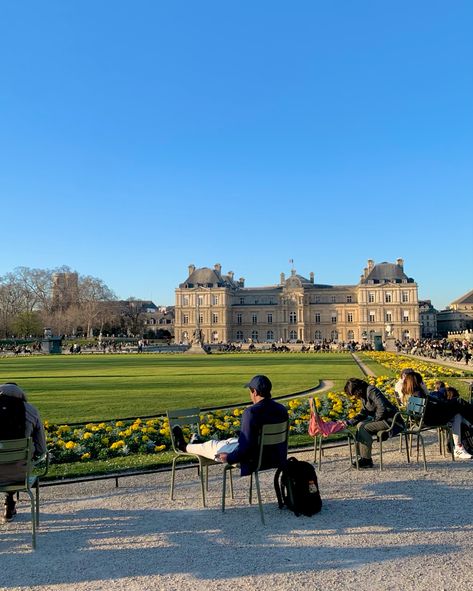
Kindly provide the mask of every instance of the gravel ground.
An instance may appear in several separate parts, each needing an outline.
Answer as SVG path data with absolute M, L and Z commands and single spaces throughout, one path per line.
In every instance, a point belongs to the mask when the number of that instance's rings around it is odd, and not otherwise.
M 22 501 L 16 521 L 0 526 L 0 585 L 2 589 L 84 590 L 237 590 L 270 589 L 274 591 L 299 589 L 322 590 L 466 590 L 471 588 L 473 523 L 472 498 L 473 461 L 454 462 L 439 455 L 433 433 L 428 439 L 428 472 L 424 473 L 421 464 L 408 464 L 395 448 L 398 442 L 388 442 L 385 471 L 369 470 L 357 472 L 349 468 L 347 448 L 331 449 L 326 452 L 319 479 L 324 505 L 321 513 L 312 517 L 295 517 L 290 511 L 277 509 L 270 472 L 262 476 L 266 526 L 261 525 L 257 505 L 250 507 L 247 501 L 248 480 L 235 478 L 235 501 L 229 500 L 224 515 L 220 510 L 221 469 L 217 467 L 211 472 L 208 508 L 201 508 L 196 470 L 184 470 L 177 474 L 177 501 L 168 501 L 169 473 L 121 479 L 118 489 L 111 480 L 43 488 L 41 527 L 36 552 L 31 551 L 28 503 Z M 299 459 L 310 459 L 310 454 L 298 454 Z

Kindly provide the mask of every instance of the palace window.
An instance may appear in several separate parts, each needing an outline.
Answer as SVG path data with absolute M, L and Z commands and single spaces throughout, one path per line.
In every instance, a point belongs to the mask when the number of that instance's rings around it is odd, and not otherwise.
M 349 330 L 347 333 L 347 338 L 349 341 L 353 341 L 354 339 L 354 332 L 353 330 Z
M 401 300 L 403 303 L 407 303 L 409 300 L 409 293 L 406 291 L 402 291 L 401 296 Z
M 322 334 L 320 330 L 316 330 L 314 334 L 314 340 L 321 340 L 322 338 Z
M 392 301 L 392 293 L 390 292 L 386 292 L 385 295 L 385 302 L 387 303 L 391 303 Z
M 202 295 L 199 295 L 198 298 L 198 304 L 201 305 L 203 304 L 204 299 Z
M 331 318 L 331 322 L 334 323 L 338 322 L 337 321 L 337 314 L 333 312 L 332 313 Z
M 336 341 L 338 338 L 338 332 L 337 330 L 333 330 L 332 332 L 331 330 L 331 340 Z
M 239 313 L 237 315 L 237 324 L 241 325 L 242 323 L 242 315 L 243 314 Z
M 347 295 L 346 299 L 347 303 L 352 303 L 352 297 L 351 295 Z
M 369 314 L 369 322 L 374 323 L 376 320 L 376 316 L 374 311 L 370 311 Z
M 289 334 L 289 338 L 292 342 L 293 341 L 297 340 L 297 332 L 295 330 L 291 330 Z
M 182 317 L 182 323 L 184 324 L 188 324 L 189 322 L 189 316 L 188 314 L 184 314 Z
M 272 323 L 272 313 L 268 313 L 267 318 L 267 323 Z
M 218 314 L 214 313 L 212 315 L 212 322 L 215 323 L 213 324 L 218 323 Z
M 403 316 L 402 318 L 403 322 L 409 322 L 409 312 L 408 310 L 404 310 L 403 312 Z
M 219 296 L 217 295 L 212 295 L 212 304 L 214 305 L 218 305 L 219 301 Z
M 331 302 L 334 303 L 336 302 L 336 296 L 331 296 Z
M 252 330 L 251 337 L 253 341 L 258 341 L 258 331 L 254 330 L 253 332 Z
M 297 313 L 295 312 L 290 312 L 289 317 L 289 323 L 294 324 L 297 322 Z
M 348 323 L 352 323 L 353 321 L 353 315 L 352 313 L 348 313 L 347 316 L 347 321 Z
M 201 313 L 199 316 L 199 324 L 203 324 L 204 320 L 204 317 Z
M 267 330 L 267 340 L 270 341 L 274 340 L 274 335 L 273 331 L 269 330 L 268 332 Z
M 239 330 L 239 331 L 236 332 L 236 340 L 238 341 L 242 341 L 243 339 L 243 332 Z
M 315 323 L 320 323 L 321 321 L 321 316 L 319 312 L 316 312 L 315 315 Z
M 375 293 L 373 292 L 369 292 L 368 297 L 368 301 L 369 303 L 373 303 L 375 300 Z
M 252 317 L 252 322 L 253 324 L 257 324 L 257 314 L 253 314 Z
M 392 313 L 391 311 L 387 311 L 385 314 L 385 321 L 390 323 L 391 321 L 392 323 Z
M 188 306 L 189 304 L 189 298 L 186 294 L 186 296 L 182 296 L 182 306 Z

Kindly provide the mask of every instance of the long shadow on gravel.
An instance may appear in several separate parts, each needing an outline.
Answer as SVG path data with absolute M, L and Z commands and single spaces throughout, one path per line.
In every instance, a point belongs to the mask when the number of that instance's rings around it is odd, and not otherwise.
M 413 528 L 427 532 L 436 528 L 436 516 L 428 514 L 427 507 L 422 520 L 416 512 L 411 515 L 411 527 L 407 517 L 398 523 L 399 514 L 408 515 L 415 503 L 399 489 L 399 499 L 373 498 L 338 501 L 329 499 L 321 513 L 313 517 L 296 517 L 288 511 L 281 511 L 272 504 L 266 505 L 267 527 L 260 525 L 257 507 L 232 507 L 223 515 L 219 509 L 138 510 L 114 510 L 102 509 L 80 510 L 73 514 L 43 513 L 37 552 L 29 551 L 29 523 L 26 515 L 19 515 L 21 527 L 0 529 L 0 587 L 5 588 L 41 585 L 54 585 L 156 575 L 187 574 L 199 579 L 223 580 L 247 575 L 325 571 L 335 577 L 338 570 L 391 561 L 398 563 L 403 559 L 429 556 L 435 562 L 435 556 L 456 552 L 455 544 L 430 544 L 419 533 L 414 538 L 390 539 L 389 534 Z M 459 514 L 456 524 L 449 521 L 449 528 L 464 522 Z M 383 534 L 382 542 L 377 536 Z

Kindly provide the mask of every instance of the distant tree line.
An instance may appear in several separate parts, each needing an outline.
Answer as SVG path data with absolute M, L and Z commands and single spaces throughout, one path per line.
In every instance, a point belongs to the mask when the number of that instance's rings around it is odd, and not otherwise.
M 15 337 L 19 338 L 38 337 L 42 335 L 45 327 L 51 328 L 53 334 L 60 335 L 91 337 L 100 333 L 111 335 L 125 334 L 132 336 L 142 335 L 144 320 L 142 302 L 133 298 L 125 301 L 119 301 L 114 293 L 101 279 L 73 272 L 69 267 L 64 266 L 54 269 L 33 269 L 26 267 L 20 267 L 0 277 L 0 337 L 5 338 Z

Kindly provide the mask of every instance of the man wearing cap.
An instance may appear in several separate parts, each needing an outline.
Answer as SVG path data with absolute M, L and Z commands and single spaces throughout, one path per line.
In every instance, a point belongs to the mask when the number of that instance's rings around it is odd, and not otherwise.
M 34 445 L 34 457 L 39 457 L 47 452 L 45 435 L 43 425 L 38 410 L 32 405 L 28 403 L 25 392 L 14 383 L 5 383 L 0 385 L 0 439 L 14 439 L 24 437 L 31 437 Z M 4 523 L 10 521 L 16 516 L 16 506 L 13 493 L 7 493 L 5 497 L 5 508 L 3 518 Z M 0 474 L 0 480 L 6 480 L 11 478 L 11 474 Z
M 177 446 L 182 450 L 226 463 L 235 464 L 240 462 L 241 476 L 249 475 L 256 466 L 259 442 L 258 438 L 262 425 L 279 423 L 288 420 L 288 415 L 286 407 L 271 399 L 272 384 L 268 377 L 261 375 L 256 375 L 244 386 L 249 389 L 252 405 L 246 408 L 241 417 L 241 429 L 238 439 L 232 438 L 228 440 L 218 441 L 212 440 L 201 443 L 192 443 L 186 444 L 181 429 L 175 427 L 174 434 Z M 264 459 L 264 465 L 271 467 L 281 465 L 286 459 L 287 450 L 285 444 L 271 446 L 268 451 L 268 455 Z

